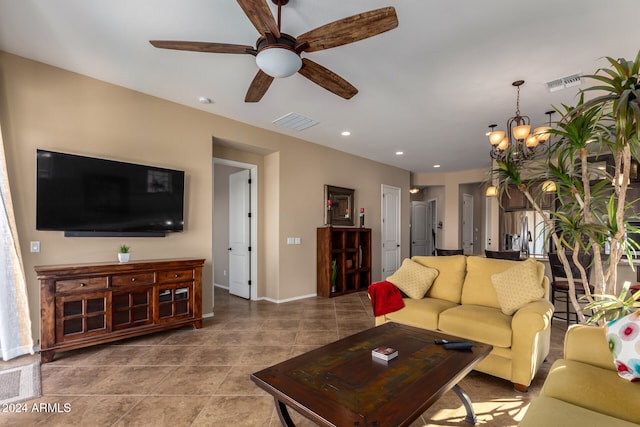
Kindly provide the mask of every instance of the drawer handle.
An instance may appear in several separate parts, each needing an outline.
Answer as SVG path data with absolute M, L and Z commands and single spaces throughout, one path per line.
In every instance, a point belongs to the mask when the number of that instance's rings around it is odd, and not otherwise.
M 131 281 L 134 282 L 136 281 L 136 278 L 131 278 Z
M 80 283 L 80 287 L 84 287 L 87 285 L 84 283 Z
M 179 274 L 175 274 L 174 277 L 177 278 L 179 277 Z

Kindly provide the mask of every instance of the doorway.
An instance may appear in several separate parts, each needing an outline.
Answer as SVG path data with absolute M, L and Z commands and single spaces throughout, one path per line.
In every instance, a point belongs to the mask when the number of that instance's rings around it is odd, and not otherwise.
M 465 255 L 472 255 L 474 252 L 474 199 L 473 195 L 464 193 L 463 196 L 462 219 L 462 247 Z
M 258 271 L 257 267 L 258 253 L 257 239 L 258 233 L 258 165 L 229 160 L 213 158 L 214 191 L 213 228 L 213 246 L 214 286 L 226 289 L 232 294 L 253 300 L 258 300 Z
M 381 227 L 382 241 L 382 277 L 383 279 L 393 274 L 400 267 L 400 243 L 400 237 L 401 235 L 400 222 L 401 209 L 400 204 L 401 190 L 402 189 L 382 184 L 382 223 Z
M 437 226 L 436 221 L 436 199 L 431 199 L 427 201 L 412 201 L 411 220 L 411 256 L 431 256 L 435 255 L 436 230 Z

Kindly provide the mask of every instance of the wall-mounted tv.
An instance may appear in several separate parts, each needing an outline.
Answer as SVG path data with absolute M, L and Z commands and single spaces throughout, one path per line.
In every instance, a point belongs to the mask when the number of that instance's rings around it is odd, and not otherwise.
M 183 232 L 184 220 L 184 171 L 76 155 L 37 149 L 36 229 L 64 231 L 66 236 L 72 237 L 91 236 L 163 236 L 168 232 Z

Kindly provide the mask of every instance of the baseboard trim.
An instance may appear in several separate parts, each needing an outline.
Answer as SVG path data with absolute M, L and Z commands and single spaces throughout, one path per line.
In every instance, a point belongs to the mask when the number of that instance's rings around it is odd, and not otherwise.
M 265 297 L 258 298 L 258 300 L 263 300 L 279 304 L 294 301 L 310 298 L 318 296 L 317 295 L 317 293 L 313 293 L 315 294 L 310 294 L 286 299 L 282 299 L 282 300 Z

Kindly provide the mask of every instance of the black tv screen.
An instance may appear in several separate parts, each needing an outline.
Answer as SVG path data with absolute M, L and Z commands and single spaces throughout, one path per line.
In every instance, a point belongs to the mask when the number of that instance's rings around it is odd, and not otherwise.
M 36 229 L 64 231 L 66 236 L 162 236 L 167 232 L 183 232 L 184 188 L 184 171 L 168 169 L 37 149 L 37 166 Z

